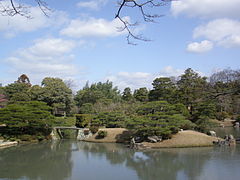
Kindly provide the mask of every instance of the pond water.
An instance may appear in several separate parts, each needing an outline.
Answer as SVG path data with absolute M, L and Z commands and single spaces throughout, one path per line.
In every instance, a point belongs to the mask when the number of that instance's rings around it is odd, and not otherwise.
M 138 151 L 132 150 L 120 144 L 104 144 L 90 143 L 66 140 L 49 143 L 32 144 L 4 149 L 0 149 L 0 180 L 88 180 L 176 180 L 214 180 L 239 179 L 240 175 L 240 146 L 230 147 L 185 148 L 165 149 L 156 150 Z

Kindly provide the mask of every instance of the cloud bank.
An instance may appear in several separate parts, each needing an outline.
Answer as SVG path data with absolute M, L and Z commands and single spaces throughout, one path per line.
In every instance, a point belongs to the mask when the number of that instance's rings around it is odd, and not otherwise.
M 49 38 L 43 39 L 36 40 L 32 46 L 27 48 L 17 50 L 13 56 L 8 57 L 5 61 L 11 67 L 10 72 L 14 74 L 17 78 L 21 74 L 26 74 L 35 79 L 38 83 L 45 77 L 50 76 L 55 77 L 59 77 L 65 79 L 70 79 L 79 73 L 77 67 L 73 63 L 74 55 L 71 54 L 71 51 L 76 47 L 76 43 L 74 41 L 59 39 L 61 38 Z

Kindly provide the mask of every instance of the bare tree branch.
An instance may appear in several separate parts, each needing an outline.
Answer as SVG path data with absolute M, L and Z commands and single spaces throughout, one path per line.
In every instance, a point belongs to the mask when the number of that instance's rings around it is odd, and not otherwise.
M 52 11 L 48 6 L 48 5 L 45 1 L 41 0 L 35 0 L 35 1 L 38 5 L 41 10 L 44 14 L 44 15 L 48 17 L 48 12 Z
M 22 3 L 20 3 L 20 1 L 11 0 L 5 1 L 7 0 L 0 0 L 0 15 L 5 16 L 12 16 L 10 17 L 17 15 L 23 16 L 27 18 L 32 18 L 29 10 L 30 8 L 30 7 Z M 46 2 L 42 0 L 34 0 L 35 2 L 43 13 L 44 13 L 44 15 L 48 16 L 48 14 L 51 10 L 48 6 Z
M 157 22 L 154 20 L 161 17 L 164 15 L 147 13 L 147 9 L 166 5 L 167 3 L 171 1 L 172 0 L 145 0 L 141 1 L 137 0 L 123 0 L 120 2 L 118 2 L 119 7 L 115 16 L 115 18 L 119 19 L 123 24 L 123 27 L 119 28 L 118 27 L 119 31 L 124 31 L 126 30 L 128 34 L 126 38 L 127 38 L 128 44 L 131 44 L 136 45 L 136 43 L 132 43 L 131 39 L 143 41 L 151 41 L 141 36 L 143 35 L 137 35 L 135 34 L 133 29 L 139 23 L 131 23 L 127 20 L 122 17 L 121 13 L 125 7 L 128 8 L 138 8 L 140 13 L 140 14 L 145 22 L 153 22 L 151 23 Z
M 150 8 L 153 8 L 163 6 L 167 4 L 173 0 L 120 0 L 120 2 L 118 2 L 119 7 L 118 8 L 115 18 L 119 19 L 123 25 L 123 26 L 118 28 L 118 30 L 122 32 L 124 31 L 128 32 L 126 37 L 128 44 L 136 45 L 137 44 L 132 41 L 136 40 L 145 41 L 151 41 L 140 34 L 138 34 L 134 31 L 139 23 L 135 22 L 136 23 L 130 23 L 130 20 L 126 19 L 122 14 L 123 9 L 130 8 L 134 8 L 139 10 L 139 13 L 141 17 L 142 17 L 144 22 L 148 22 L 155 23 L 155 19 L 162 17 L 163 15 L 160 14 L 148 13 L 149 10 L 151 12 Z M 23 16 L 27 18 L 32 18 L 30 12 L 30 7 L 29 7 L 22 3 L 20 3 L 20 0 L 0 0 L 0 15 L 7 16 L 13 16 L 18 15 Z M 33 3 L 34 1 L 43 13 L 44 15 L 48 17 L 48 14 L 51 10 L 45 0 L 32 0 Z

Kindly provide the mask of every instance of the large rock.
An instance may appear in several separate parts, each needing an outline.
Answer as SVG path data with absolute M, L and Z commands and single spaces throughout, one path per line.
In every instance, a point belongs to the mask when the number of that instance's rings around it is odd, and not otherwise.
M 19 143 L 16 141 L 12 141 L 14 142 L 4 142 L 0 143 L 0 148 L 8 147 L 17 145 Z
M 214 131 L 209 131 L 209 132 L 211 136 L 216 137 L 216 132 Z
M 148 139 L 150 142 L 155 143 L 162 141 L 162 137 L 155 136 L 152 136 L 148 137 Z

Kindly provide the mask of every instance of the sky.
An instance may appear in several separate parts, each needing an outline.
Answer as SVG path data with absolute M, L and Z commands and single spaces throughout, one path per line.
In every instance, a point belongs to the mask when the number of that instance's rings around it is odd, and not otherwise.
M 40 84 L 44 77 L 58 77 L 64 80 L 71 80 L 74 84 L 73 88 L 77 90 L 83 87 L 87 81 L 92 83 L 109 80 L 121 90 L 127 87 L 134 89 L 142 87 L 151 88 L 152 81 L 157 77 L 181 75 L 186 68 L 191 68 L 203 76 L 209 76 L 213 73 L 226 68 L 240 69 L 240 0 L 202 0 L 200 4 L 198 0 L 175 0 L 163 6 L 153 8 L 147 7 L 147 11 L 155 14 L 164 15 L 156 20 L 156 23 L 146 23 L 137 9 L 131 8 L 123 9 L 122 17 L 130 22 L 139 22 L 138 26 L 132 31 L 136 34 L 141 34 L 152 41 L 147 42 L 141 41 L 133 41 L 138 45 L 129 45 L 126 39 L 127 31 L 118 32 L 118 28 L 123 25 L 119 20 L 114 18 L 118 8 L 117 0 L 47 0 L 48 5 L 51 9 L 47 18 L 33 1 L 21 0 L 23 4 L 29 8 L 31 18 L 16 15 L 12 17 L 0 15 L 0 83 L 6 85 L 15 81 L 21 74 L 25 74 L 29 77 L 32 84 Z M 5 0 L 0 0 L 0 7 L 7 6 L 9 2 Z

